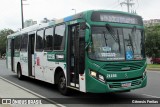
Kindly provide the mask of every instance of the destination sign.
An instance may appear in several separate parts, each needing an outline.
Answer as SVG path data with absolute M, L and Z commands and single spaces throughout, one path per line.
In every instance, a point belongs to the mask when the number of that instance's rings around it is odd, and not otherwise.
M 100 21 L 106 21 L 111 22 L 124 23 L 137 24 L 137 22 L 138 22 L 136 18 L 129 17 L 123 16 L 107 15 L 102 15 L 104 14 L 100 15 Z
M 143 23 L 142 22 L 142 18 L 139 16 L 131 15 L 127 14 L 129 15 L 120 13 L 115 13 L 101 12 L 93 12 L 92 17 L 91 15 L 91 20 L 94 21 L 108 22 L 119 23 L 131 24 L 135 24 L 142 25 Z

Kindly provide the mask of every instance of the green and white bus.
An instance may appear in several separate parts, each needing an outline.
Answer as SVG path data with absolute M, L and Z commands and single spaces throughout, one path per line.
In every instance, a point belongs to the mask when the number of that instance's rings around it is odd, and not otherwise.
M 142 19 L 140 16 L 133 14 L 119 11 L 103 10 L 91 10 L 70 16 L 63 19 L 52 22 L 32 26 L 15 33 L 8 36 L 7 47 L 7 67 L 14 72 L 17 73 L 19 80 L 26 76 L 53 84 L 57 84 L 59 91 L 64 95 L 68 94 L 70 89 L 74 89 L 83 92 L 99 93 L 118 92 L 123 92 L 145 87 L 147 83 L 147 78 L 145 69 L 146 67 L 146 62 L 144 44 L 144 28 Z

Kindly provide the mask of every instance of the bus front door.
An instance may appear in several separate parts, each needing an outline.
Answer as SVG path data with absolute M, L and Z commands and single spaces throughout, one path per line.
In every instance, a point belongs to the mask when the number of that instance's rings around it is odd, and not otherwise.
M 34 52 L 35 36 L 35 33 L 33 32 L 31 33 L 29 33 L 29 37 L 28 48 L 28 75 L 32 77 L 36 76 L 35 75 L 35 65 Z
M 14 71 L 14 39 L 11 39 L 11 70 Z
M 68 76 L 67 74 L 68 81 L 67 82 L 68 86 L 74 87 L 75 88 L 79 88 L 77 89 L 81 88 L 79 86 L 80 81 L 79 83 L 79 76 L 81 73 L 81 71 L 84 71 L 84 67 L 85 65 L 84 60 L 85 56 L 84 52 L 86 51 L 84 51 L 85 47 L 84 49 L 85 41 L 83 36 L 81 39 L 80 34 L 80 25 L 78 24 L 70 26 L 69 27 L 69 34 L 68 47 L 67 68 L 67 72 Z

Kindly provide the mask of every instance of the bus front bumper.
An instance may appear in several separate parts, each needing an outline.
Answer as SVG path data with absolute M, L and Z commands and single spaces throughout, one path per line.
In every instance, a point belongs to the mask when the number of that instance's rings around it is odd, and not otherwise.
M 111 82 L 111 81 L 104 83 L 92 77 L 88 77 L 90 78 L 87 80 L 92 81 L 91 83 L 86 86 L 87 88 L 86 87 L 87 91 L 86 89 L 87 92 L 96 93 L 102 93 L 117 92 L 123 92 L 136 89 L 145 87 L 147 83 L 147 75 L 143 78 L 136 79 L 124 81 L 119 81 L 113 82 L 115 81 Z

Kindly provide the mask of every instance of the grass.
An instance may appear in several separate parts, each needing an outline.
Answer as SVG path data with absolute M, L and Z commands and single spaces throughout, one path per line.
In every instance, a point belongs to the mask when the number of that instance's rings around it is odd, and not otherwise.
M 160 64 L 148 64 L 147 67 L 147 69 L 151 69 L 160 71 Z

